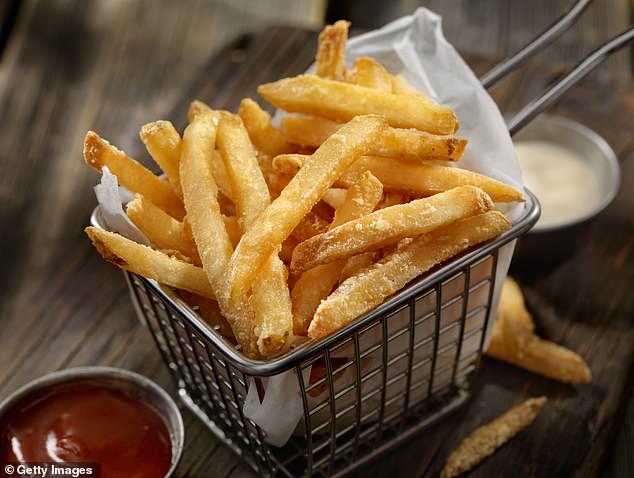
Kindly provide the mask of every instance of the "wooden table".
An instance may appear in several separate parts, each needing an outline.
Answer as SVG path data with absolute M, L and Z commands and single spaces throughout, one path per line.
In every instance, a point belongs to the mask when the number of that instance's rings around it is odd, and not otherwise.
M 78 32 L 72 14 L 67 25 L 51 26 L 46 20 L 53 12 L 41 9 L 29 13 L 27 27 L 39 32 L 11 45 L 0 73 L 0 103 L 4 118 L 0 136 L 0 345 L 0 399 L 33 378 L 53 370 L 87 364 L 107 364 L 139 371 L 174 392 L 171 382 L 147 331 L 137 322 L 120 272 L 100 260 L 82 233 L 95 202 L 91 188 L 98 178 L 81 161 L 81 139 L 88 128 L 96 129 L 119 146 L 144 159 L 136 133 L 142 123 L 162 117 L 183 126 L 186 103 L 197 96 L 218 107 L 235 109 L 242 96 L 253 96 L 258 83 L 305 70 L 315 49 L 315 33 L 287 28 L 277 28 L 243 38 L 213 58 L 193 79 L 179 77 L 177 64 L 164 64 L 166 77 L 147 76 L 141 85 L 126 83 L 127 74 L 139 67 L 128 62 L 107 66 L 117 72 L 104 81 L 102 63 L 116 58 L 117 38 L 91 55 L 76 43 L 80 37 L 88 43 L 99 28 L 99 15 L 91 14 Z M 486 359 L 475 383 L 472 400 L 461 411 L 363 471 L 363 476 L 432 476 L 439 471 L 447 455 L 466 434 L 524 397 L 547 394 L 550 402 L 534 424 L 469 476 L 598 476 L 604 469 L 627 401 L 632 397 L 634 246 L 634 144 L 631 134 L 634 115 L 634 94 L 631 83 L 622 87 L 602 78 L 603 83 L 585 82 L 569 94 L 555 107 L 558 114 L 577 119 L 604 135 L 621 159 L 623 182 L 618 198 L 582 236 L 583 248 L 570 260 L 551 270 L 540 270 L 540 280 L 532 282 L 520 274 L 541 335 L 578 351 L 589 363 L 595 378 L 591 385 L 576 387 L 565 386 Z M 191 415 L 186 412 L 187 445 L 179 476 L 254 476 L 245 466 Z M 544 88 L 560 72 L 527 67 L 512 76 L 493 93 L 504 111 L 513 111 Z M 492 63 L 476 58 L 469 59 L 475 70 L 482 73 Z M 170 81 L 166 96 L 157 96 L 153 84 Z M 631 438 L 622 438 L 626 463 L 631 453 Z M 65 54 L 51 58 L 39 49 L 61 49 Z M 85 7 L 76 4 L 74 14 L 85 20 Z M 162 61 L 160 53 L 146 61 Z M 28 55 L 39 54 L 36 62 Z

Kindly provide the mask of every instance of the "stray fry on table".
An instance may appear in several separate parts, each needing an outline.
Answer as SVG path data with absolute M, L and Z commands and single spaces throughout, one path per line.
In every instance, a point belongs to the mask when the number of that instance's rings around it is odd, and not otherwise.
M 583 359 L 573 351 L 549 341 L 543 340 L 534 333 L 534 323 L 532 317 L 526 308 L 522 293 L 516 282 L 507 276 L 503 286 L 498 313 L 498 317 L 494 325 L 489 346 L 484 355 L 507 362 L 543 376 L 565 383 L 578 384 L 589 383 L 592 378 L 591 371 Z
M 440 476 L 444 478 L 454 478 L 470 470 L 480 463 L 517 434 L 532 423 L 546 401 L 546 397 L 531 398 L 512 408 L 488 424 L 477 429 L 459 445 L 457 449 L 449 456 Z

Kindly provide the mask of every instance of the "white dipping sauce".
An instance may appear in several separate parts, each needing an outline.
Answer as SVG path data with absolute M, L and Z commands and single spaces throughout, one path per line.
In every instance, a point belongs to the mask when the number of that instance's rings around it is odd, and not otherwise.
M 599 182 L 592 170 L 584 160 L 578 157 L 577 153 L 554 143 L 539 141 L 517 141 L 514 146 L 520 163 L 524 183 L 538 198 L 542 207 L 542 213 L 536 227 L 547 227 L 568 222 L 581 217 L 593 210 L 600 200 Z

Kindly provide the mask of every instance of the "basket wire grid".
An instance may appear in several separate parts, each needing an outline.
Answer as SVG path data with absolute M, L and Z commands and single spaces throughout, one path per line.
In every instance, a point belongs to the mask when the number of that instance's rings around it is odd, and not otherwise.
M 523 214 L 510 230 L 496 239 L 451 261 L 412 283 L 373 311 L 323 340 L 304 344 L 276 359 L 265 362 L 245 358 L 232 344 L 210 327 L 172 290 L 153 281 L 128 272 L 124 272 L 138 316 L 148 327 L 178 387 L 183 402 L 226 444 L 239 454 L 260 477 L 340 476 L 348 473 L 431 425 L 457 408 L 467 399 L 469 380 L 479 363 L 490 315 L 500 249 L 532 226 L 539 216 L 539 204 L 528 191 Z M 289 371 L 297 383 L 302 411 L 299 425 L 285 446 L 277 447 L 267 444 L 265 432 L 244 415 L 243 410 L 249 387 L 254 386 L 262 391 L 268 377 Z M 97 207 L 91 221 L 102 228 Z

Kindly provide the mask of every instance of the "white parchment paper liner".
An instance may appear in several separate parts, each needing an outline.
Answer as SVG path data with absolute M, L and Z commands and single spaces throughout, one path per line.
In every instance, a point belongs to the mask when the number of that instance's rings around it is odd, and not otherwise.
M 498 108 L 470 69 L 455 50 L 444 38 L 441 27 L 441 17 L 424 8 L 419 8 L 414 14 L 399 19 L 378 30 L 350 39 L 347 50 L 347 61 L 351 67 L 355 58 L 362 56 L 373 56 L 393 74 L 401 74 L 413 85 L 440 103 L 451 106 L 456 112 L 461 124 L 458 134 L 469 139 L 469 144 L 459 166 L 494 178 L 522 189 L 520 170 L 506 126 Z M 267 435 L 266 442 L 276 446 L 284 445 L 296 429 L 301 434 L 304 428 L 298 426 L 303 410 L 298 382 L 294 370 L 264 379 L 265 394 L 261 403 L 254 383 L 251 379 L 243 410 L 245 417 L 252 419 Z M 104 172 L 101 186 L 95 188 L 104 215 L 107 228 L 145 244 L 149 242 L 128 219 L 121 206 L 122 199 L 111 174 Z M 496 312 L 502 282 L 507 273 L 515 242 L 500 249 L 497 267 L 497 277 L 492 311 Z M 335 380 L 335 393 L 355 380 L 352 366 Z M 513 221 L 519 218 L 523 207 L 520 203 L 498 207 Z M 362 336 L 361 349 L 365 349 L 383 338 L 377 326 L 376 332 Z M 417 316 L 422 316 L 433 310 L 436 296 L 430 295 L 416 310 Z M 311 429 L 330 419 L 330 411 L 328 407 L 311 417 Z M 390 320 L 390 328 L 406 327 L 409 320 L 409 314 L 395 314 Z M 487 295 L 482 290 L 470 298 L 470 304 L 485 303 Z M 309 408 L 325 400 L 327 389 L 315 397 L 309 396 Z M 477 350 L 480 341 L 463 344 L 463 356 Z M 364 359 L 363 368 L 370 370 L 376 367 L 379 360 L 371 356 Z M 421 388 L 420 392 L 412 392 L 411 405 L 426 398 L 426 392 Z M 365 382 L 364 387 L 370 390 L 380 386 L 380 373 L 376 379 Z M 354 414 L 349 414 L 338 420 L 337 428 L 348 426 Z M 343 346 L 333 357 L 349 358 L 354 354 Z M 337 400 L 337 409 L 350 405 L 355 399 L 351 393 L 348 399 Z M 450 308 L 444 311 L 440 322 L 451 323 L 453 312 Z M 440 355 L 436 364 L 450 363 L 453 357 Z M 487 345 L 495 316 L 494 312 L 485 335 Z M 416 337 L 431 335 L 433 330 L 415 330 Z M 402 351 L 408 346 L 405 334 L 395 344 L 402 342 Z M 439 379 L 438 387 L 449 383 L 450 377 Z M 422 350 L 415 360 L 424 360 L 426 351 Z M 368 401 L 369 407 L 378 405 L 378 398 Z M 455 291 L 461 290 L 462 284 L 455 284 Z M 427 320 L 420 327 L 428 327 L 431 322 Z M 399 350 L 392 342 L 389 350 Z M 421 374 L 430 372 L 421 366 Z M 477 272 L 471 276 L 478 278 Z

